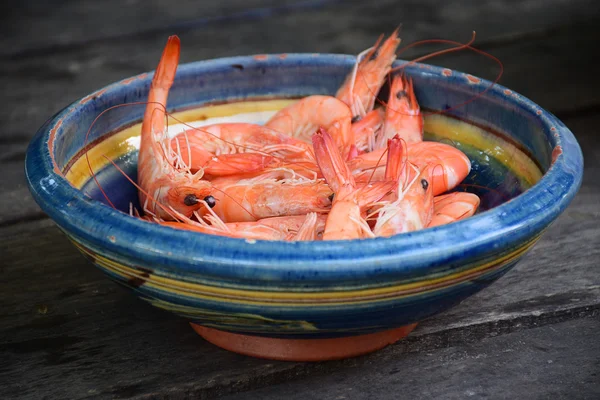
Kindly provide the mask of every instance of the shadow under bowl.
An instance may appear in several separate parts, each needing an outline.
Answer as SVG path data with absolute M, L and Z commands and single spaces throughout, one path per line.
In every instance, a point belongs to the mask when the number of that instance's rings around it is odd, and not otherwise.
M 112 109 L 96 121 L 85 143 L 86 132 L 100 112 L 119 104 L 146 101 L 152 74 L 143 74 L 111 85 L 71 104 L 48 121 L 31 141 L 26 158 L 26 174 L 33 197 L 80 251 L 111 278 L 131 288 L 140 298 L 189 320 L 196 331 L 210 341 L 230 350 L 259 357 L 290 360 L 318 360 L 348 357 L 376 350 L 407 335 L 419 321 L 444 311 L 486 287 L 514 266 L 569 204 L 581 185 L 584 158 L 574 136 L 557 118 L 524 97 L 498 85 L 462 107 L 450 108 L 468 101 L 490 86 L 490 82 L 461 73 L 418 63 L 405 69 L 413 79 L 417 98 L 426 115 L 426 139 L 445 141 L 463 150 L 472 161 L 472 172 L 458 189 L 475 192 L 483 199 L 477 215 L 456 223 L 391 237 L 349 241 L 291 242 L 252 241 L 186 232 L 142 221 L 128 215 L 130 204 L 139 207 L 136 188 L 107 160 L 111 159 L 135 181 L 140 124 L 145 105 L 131 105 Z M 322 54 L 292 54 L 257 57 L 236 57 L 180 65 L 167 108 L 185 121 L 221 117 L 252 116 L 256 122 L 293 99 L 313 94 L 334 94 L 355 61 L 353 56 Z M 85 152 L 101 186 L 117 209 L 110 207 L 89 172 Z M 451 109 L 442 115 L 434 112 Z

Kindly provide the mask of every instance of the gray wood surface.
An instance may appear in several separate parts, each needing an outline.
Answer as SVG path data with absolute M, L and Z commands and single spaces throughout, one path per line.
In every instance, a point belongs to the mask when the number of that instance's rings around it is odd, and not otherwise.
M 595 400 L 600 398 L 600 388 L 597 384 L 600 368 L 597 355 L 600 351 L 600 341 L 595 340 L 600 324 L 600 318 L 594 317 L 555 324 L 550 328 L 534 328 L 500 336 L 488 337 L 473 343 L 460 343 L 431 351 L 409 352 L 367 363 L 344 368 L 296 382 L 278 385 L 263 389 L 224 397 L 229 400 L 272 399 L 343 399 L 347 400 L 372 399 L 463 399 L 468 398 L 521 399 L 584 399 Z M 581 342 L 590 343 L 589 348 L 580 346 Z M 575 369 L 578 374 L 564 374 Z
M 211 2 L 181 1 L 176 8 L 168 1 L 109 0 L 101 2 L 63 0 L 55 2 L 11 1 L 3 3 L 0 61 L 1 108 L 0 161 L 4 179 L 0 180 L 0 381 L 0 398 L 212 398 L 230 394 L 231 398 L 392 398 L 399 393 L 414 398 L 599 398 L 600 354 L 597 337 L 600 308 L 600 277 L 595 260 L 600 253 L 600 146 L 596 138 L 600 120 L 599 77 L 593 57 L 600 37 L 595 1 L 529 0 L 438 3 L 432 0 L 408 1 L 276 1 L 266 0 Z M 167 34 L 179 33 L 183 44 L 182 62 L 231 55 L 279 52 L 322 52 L 355 53 L 370 45 L 380 33 L 388 33 L 401 22 L 403 43 L 429 38 L 469 40 L 471 30 L 477 30 L 477 43 L 503 61 L 506 71 L 500 83 L 528 97 L 559 116 L 575 132 L 585 154 L 584 184 L 574 201 L 525 258 L 497 283 L 447 312 L 424 322 L 405 340 L 369 356 L 329 363 L 287 363 L 253 359 L 223 351 L 200 339 L 183 320 L 149 306 L 109 280 L 80 255 L 32 200 L 24 183 L 23 159 L 28 141 L 46 119 L 67 104 L 111 82 L 155 68 Z M 467 53 L 439 57 L 429 62 L 492 79 L 498 70 L 492 61 Z M 432 49 L 428 46 L 403 55 L 407 59 Z
M 0 40 L 0 57 L 10 59 L 43 55 L 59 51 L 79 50 L 89 44 L 105 43 L 109 46 L 126 38 L 135 40 L 151 37 L 162 37 L 170 33 L 187 33 L 204 38 L 205 48 L 217 54 L 244 51 L 244 45 L 264 50 L 281 42 L 284 46 L 279 52 L 302 51 L 313 52 L 320 42 L 342 49 L 350 44 L 367 47 L 373 42 L 364 32 L 377 35 L 392 30 L 401 23 L 405 29 L 404 37 L 407 42 L 432 36 L 451 38 L 470 34 L 471 30 L 478 30 L 487 39 L 499 36 L 515 37 L 522 34 L 588 19 L 595 4 L 594 0 L 528 0 L 478 1 L 460 0 L 449 3 L 441 3 L 434 0 L 381 0 L 370 2 L 355 0 L 231 0 L 211 2 L 184 0 L 173 3 L 161 0 L 93 1 L 60 0 L 51 2 L 9 0 L 2 3 L 6 10 L 3 14 L 5 35 Z M 230 39 L 236 41 L 234 49 L 225 45 Z

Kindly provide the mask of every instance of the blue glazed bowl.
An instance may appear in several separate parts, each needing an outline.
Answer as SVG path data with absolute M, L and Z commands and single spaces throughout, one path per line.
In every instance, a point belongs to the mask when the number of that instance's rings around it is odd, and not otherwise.
M 339 338 L 373 334 L 410 325 L 441 312 L 484 288 L 512 268 L 570 203 L 582 183 L 583 155 L 573 135 L 557 118 L 524 97 L 498 85 L 471 103 L 448 111 L 446 117 L 426 116 L 426 129 L 430 139 L 449 140 L 468 154 L 474 166 L 462 189 L 476 191 L 482 198 L 481 211 L 471 218 L 447 225 L 392 237 L 358 241 L 286 242 L 249 241 L 185 232 L 139 220 L 128 215 L 129 203 L 137 204 L 136 189 L 101 155 L 108 155 L 135 180 L 139 126 L 145 106 L 118 107 L 102 116 L 91 130 L 87 147 L 83 138 L 97 114 L 115 105 L 146 100 L 152 74 L 143 74 L 106 87 L 68 106 L 42 126 L 28 148 L 25 173 L 34 199 L 70 239 L 90 260 L 115 280 L 131 288 L 141 299 L 182 316 L 200 327 L 231 333 L 231 341 L 239 337 L 301 339 Z M 169 111 L 194 110 L 196 116 L 228 106 L 206 106 L 226 103 L 245 104 L 246 111 L 259 104 L 274 105 L 273 99 L 289 99 L 314 94 L 334 94 L 355 61 L 353 56 L 318 54 L 292 54 L 220 59 L 181 65 L 169 99 Z M 424 110 L 443 110 L 464 102 L 485 89 L 491 83 L 456 71 L 418 64 L 405 69 L 413 77 L 418 100 Z M 119 210 L 109 207 L 90 176 L 83 155 L 87 149 L 103 188 Z

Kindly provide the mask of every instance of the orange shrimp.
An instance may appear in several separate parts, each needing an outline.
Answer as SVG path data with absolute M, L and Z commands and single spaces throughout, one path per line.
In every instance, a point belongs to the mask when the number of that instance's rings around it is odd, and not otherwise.
M 434 196 L 444 193 L 456 187 L 460 182 L 466 178 L 470 171 L 471 165 L 469 158 L 460 150 L 447 144 L 430 141 L 421 142 L 408 144 L 407 149 L 408 163 L 415 165 L 420 171 L 429 164 L 441 166 L 432 170 L 433 178 L 432 187 Z M 348 162 L 357 182 L 365 182 L 369 180 L 382 180 L 385 174 L 386 161 L 382 160 L 386 149 L 383 148 L 359 155 Z M 408 180 L 412 180 L 418 173 L 410 168 Z
M 223 176 L 253 172 L 280 165 L 283 161 L 287 162 L 302 161 L 315 162 L 312 153 L 312 147 L 306 143 L 261 125 L 246 123 L 223 123 L 189 129 L 175 136 L 171 141 L 171 148 L 180 155 L 180 160 L 189 166 L 192 173 L 202 169 L 206 175 L 215 176 Z
M 355 140 L 356 147 L 359 153 L 370 152 L 375 148 L 375 139 L 379 130 L 383 124 L 385 112 L 382 108 L 377 108 L 366 114 L 363 118 L 355 118 L 356 121 L 352 123 L 351 127 Z
M 317 238 L 324 230 L 326 216 L 312 212 L 305 215 L 287 216 L 266 218 L 253 222 L 247 222 L 227 223 L 226 226 L 232 231 L 242 235 L 247 238 L 251 238 L 269 240 L 281 240 L 294 241 L 317 240 Z
M 209 225 L 203 222 L 197 222 L 191 219 L 184 222 L 164 221 L 157 221 L 159 224 L 176 228 L 207 234 L 254 240 L 273 240 L 284 241 L 316 240 L 317 236 L 324 230 L 325 220 L 325 216 L 320 216 L 315 213 L 310 213 L 306 215 L 267 218 L 252 222 L 224 223 L 212 214 L 203 218 L 210 220 L 212 224 Z
M 471 168 L 471 163 L 468 157 L 460 150 L 450 145 L 444 143 L 428 141 L 413 143 L 408 145 L 408 160 L 420 169 L 422 169 L 429 164 L 442 167 L 432 169 L 432 183 L 434 196 L 441 194 L 454 188 L 464 180 L 470 172 Z
M 373 229 L 374 236 L 391 236 L 396 234 L 418 230 L 427 227 L 431 219 L 433 212 L 433 195 L 431 181 L 431 166 L 426 166 L 409 184 L 406 189 L 398 193 L 397 200 L 385 202 L 379 209 L 377 220 Z
M 213 189 L 211 183 L 202 179 L 201 173 L 193 175 L 188 172 L 177 169 L 173 166 L 173 161 L 176 156 L 163 144 L 166 137 L 165 116 L 167 97 L 174 80 L 178 64 L 180 52 L 180 39 L 176 36 L 170 36 L 162 55 L 152 81 L 142 125 L 140 149 L 138 159 L 138 182 L 140 187 L 139 198 L 144 211 L 159 218 L 173 219 L 173 215 L 168 210 L 174 210 L 186 216 L 190 216 L 202 207 L 201 199 L 208 199 L 208 203 L 212 204 L 213 200 L 211 196 Z
M 395 182 L 376 182 L 362 186 L 357 185 L 349 169 L 335 145 L 331 136 L 321 127 L 312 137 L 316 158 L 323 175 L 335 194 L 333 200 L 332 206 L 327 218 L 323 235 L 323 240 L 340 240 L 373 237 L 371 230 L 365 219 L 365 211 L 368 206 L 382 198 L 395 187 Z
M 298 229 L 291 239 L 293 241 L 310 241 L 321 240 L 324 231 L 326 219 L 326 215 L 312 212 L 307 214 L 306 218 L 302 224 Z
M 455 192 L 443 195 L 434 197 L 434 211 L 432 219 L 429 223 L 428 227 L 432 227 L 446 224 L 460 220 L 474 215 L 480 204 L 480 198 L 476 195 L 472 193 L 462 192 Z
M 393 181 L 397 183 L 396 193 L 390 193 L 390 197 L 394 195 L 397 197 L 404 187 L 406 186 L 409 175 L 408 169 L 407 150 L 407 143 L 396 134 L 393 138 L 388 140 L 388 146 L 387 144 L 388 152 L 385 167 L 385 172 L 384 179 L 387 181 Z
M 337 92 L 336 97 L 345 103 L 350 107 L 353 116 L 363 117 L 373 109 L 377 95 L 384 82 L 384 78 L 390 71 L 392 65 L 396 58 L 396 50 L 401 41 L 398 37 L 399 29 L 398 27 L 387 40 L 380 46 L 381 37 L 372 48 L 366 50 L 357 56 L 357 60 L 353 69 Z M 365 53 L 364 57 L 360 57 Z
M 301 177 L 297 177 L 286 179 L 279 179 L 278 171 L 271 171 L 253 178 L 240 180 L 232 179 L 225 179 L 213 180 L 213 184 L 219 189 L 214 193 L 216 203 L 213 211 L 225 222 L 237 222 L 252 221 L 270 217 L 299 215 L 314 212 L 324 213 L 328 211 L 331 205 L 330 197 L 333 193 L 327 184 L 322 179 L 308 179 Z
M 351 127 L 352 115 L 347 105 L 334 97 L 321 95 L 312 95 L 304 98 L 295 103 L 288 106 L 279 111 L 268 120 L 265 126 L 285 134 L 292 136 L 309 143 L 313 134 L 319 127 L 323 127 L 331 134 L 344 157 L 348 157 L 354 146 L 354 137 Z
M 380 200 L 380 202 L 373 205 L 368 212 L 369 217 L 376 216 L 382 205 L 396 201 L 404 186 L 405 187 L 408 174 L 407 170 L 406 147 L 406 143 L 397 135 L 393 138 L 388 140 L 388 146 L 387 159 L 385 162 L 385 168 L 384 181 L 391 181 L 396 183 L 394 190 L 390 192 Z M 374 219 L 368 218 L 371 227 L 374 227 Z
M 420 112 L 420 108 L 415 95 L 412 80 L 407 78 L 402 74 L 394 76 L 384 117 L 383 127 L 374 148 L 383 148 L 386 142 L 397 134 L 408 143 L 415 143 L 423 141 L 423 117 Z

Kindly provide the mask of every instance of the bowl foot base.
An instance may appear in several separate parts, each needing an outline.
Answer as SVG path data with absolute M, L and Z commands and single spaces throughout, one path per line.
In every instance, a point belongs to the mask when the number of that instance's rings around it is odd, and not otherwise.
M 321 361 L 348 358 L 366 354 L 380 349 L 405 337 L 416 327 L 416 323 L 398 328 L 375 333 L 349 337 L 318 339 L 294 339 L 272 338 L 231 333 L 191 323 L 192 328 L 202 337 L 214 345 L 233 352 L 259 358 L 288 361 Z

